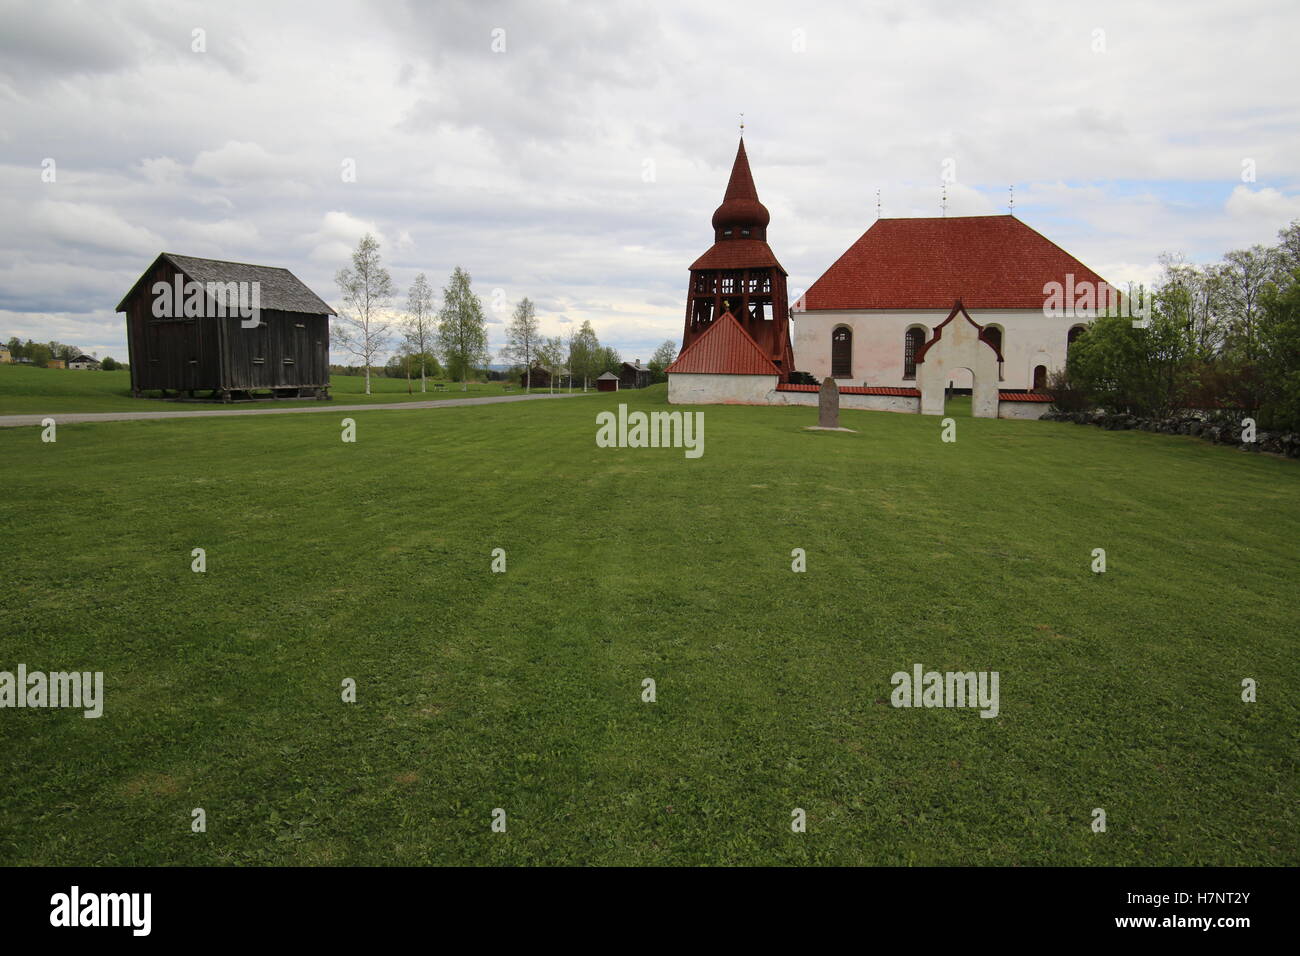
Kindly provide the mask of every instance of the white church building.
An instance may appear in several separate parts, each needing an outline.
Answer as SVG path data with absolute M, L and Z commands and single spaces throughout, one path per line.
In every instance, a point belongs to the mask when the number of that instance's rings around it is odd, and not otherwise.
M 793 309 L 795 367 L 821 380 L 829 376 L 842 386 L 915 387 L 918 355 L 959 300 L 998 356 L 998 389 L 1016 391 L 1044 390 L 1049 373 L 1064 366 L 1069 344 L 1087 322 L 1079 318 L 1051 317 L 1045 313 L 1045 286 L 1054 282 L 1078 288 L 1089 282 L 1103 288 L 1105 282 L 1087 266 L 1012 215 L 877 220 L 810 288 Z M 946 384 L 958 388 L 974 388 L 972 371 L 957 367 Z

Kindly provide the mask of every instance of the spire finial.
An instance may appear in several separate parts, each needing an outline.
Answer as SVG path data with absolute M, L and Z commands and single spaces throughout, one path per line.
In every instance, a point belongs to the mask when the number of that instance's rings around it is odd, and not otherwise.
M 1014 216 L 1014 183 L 1009 188 L 1009 213 Z
M 739 123 L 740 137 L 743 139 L 744 128 L 743 111 L 739 115 L 740 118 Z
M 946 188 L 946 182 L 942 185 L 941 204 L 941 213 L 943 217 L 946 217 L 946 207 L 947 203 Z
M 876 189 L 876 199 L 877 219 L 881 219 L 881 193 L 880 189 Z

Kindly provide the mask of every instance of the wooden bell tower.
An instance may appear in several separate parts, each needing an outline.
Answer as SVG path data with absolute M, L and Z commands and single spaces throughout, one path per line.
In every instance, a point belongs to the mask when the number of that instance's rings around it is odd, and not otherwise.
M 780 382 L 787 382 L 794 368 L 788 316 L 787 274 L 766 242 L 770 213 L 758 199 L 746 153 L 742 134 L 724 199 L 713 215 L 714 245 L 691 265 L 682 348 L 683 352 L 723 314 L 730 312 L 781 372 Z

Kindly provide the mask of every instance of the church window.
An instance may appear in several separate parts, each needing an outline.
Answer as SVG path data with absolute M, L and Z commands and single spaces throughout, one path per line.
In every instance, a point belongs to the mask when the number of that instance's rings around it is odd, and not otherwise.
M 988 342 L 1000 353 L 1002 349 L 1003 335 L 1003 331 L 999 326 L 993 325 L 987 325 L 984 330 L 984 339 Z
M 1069 349 L 1085 330 L 1086 327 L 1082 325 L 1076 325 L 1069 330 L 1067 337 L 1067 356 Z
M 762 291 L 765 293 L 771 293 L 771 280 L 769 276 L 764 276 L 762 280 Z
M 741 237 L 750 237 L 750 228 L 742 228 L 741 233 Z
M 722 279 L 722 293 L 727 294 L 733 293 L 735 290 L 735 279 L 731 276 L 727 276 Z
M 911 328 L 905 333 L 904 352 L 904 370 L 903 379 L 916 379 L 916 356 L 924 341 L 925 333 L 922 328 Z
M 1046 388 L 1047 371 L 1046 366 L 1039 365 L 1034 368 L 1033 375 L 1033 390 L 1038 391 Z
M 733 232 L 732 228 L 728 227 L 723 230 L 723 237 L 731 237 Z
M 831 362 L 831 378 L 852 378 L 851 357 L 852 334 L 850 329 L 842 326 L 835 329 L 832 335 Z

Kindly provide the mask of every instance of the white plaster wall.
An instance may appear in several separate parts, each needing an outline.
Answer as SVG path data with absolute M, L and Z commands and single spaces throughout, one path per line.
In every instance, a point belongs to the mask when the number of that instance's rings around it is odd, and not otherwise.
M 1050 403 L 1007 401 L 999 401 L 998 417 L 1006 419 L 1037 420 L 1050 409 Z
M 920 408 L 920 399 L 916 397 L 849 394 L 840 394 L 840 407 L 844 408 L 898 412 L 916 414 Z M 768 396 L 767 403 L 775 405 L 795 405 L 816 407 L 819 403 L 819 394 L 815 392 L 793 391 L 780 391 L 774 389 Z
M 768 404 L 768 393 L 775 390 L 778 379 L 777 375 L 742 375 L 687 373 L 669 373 L 668 402 L 674 404 Z
M 903 379 L 904 336 L 909 327 L 924 326 L 926 341 L 951 310 L 861 311 L 810 311 L 793 314 L 795 369 L 813 374 L 819 381 L 830 374 L 831 333 L 839 324 L 849 327 L 853 332 L 852 377 L 836 380 L 839 385 L 914 387 L 915 381 Z M 1002 327 L 1004 362 L 999 386 L 1004 389 L 1031 389 L 1034 365 L 1045 364 L 1049 372 L 1064 366 L 1069 329 L 1083 323 L 1076 319 L 1046 317 L 1038 310 L 967 310 L 973 319 L 982 325 L 992 324 Z
M 945 389 L 959 368 L 968 370 L 974 377 L 971 412 L 972 416 L 994 418 L 998 416 L 998 364 L 995 351 L 979 338 L 979 330 L 959 312 L 943 329 L 942 334 L 926 351 L 923 362 L 917 365 L 917 386 L 921 391 L 921 413 L 929 415 L 943 415 L 945 407 Z M 961 377 L 964 381 L 967 376 L 964 372 Z

